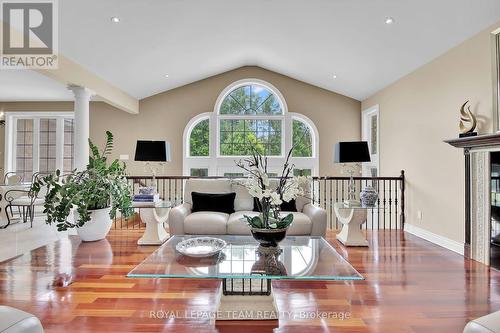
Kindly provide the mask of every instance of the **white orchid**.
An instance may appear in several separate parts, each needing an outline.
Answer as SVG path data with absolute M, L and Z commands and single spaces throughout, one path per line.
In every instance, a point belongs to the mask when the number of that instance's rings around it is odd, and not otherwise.
M 253 146 L 251 157 L 236 162 L 238 166 L 248 173 L 248 178 L 244 185 L 248 190 L 250 195 L 259 200 L 259 210 L 261 214 L 258 216 L 250 216 L 244 215 L 244 217 L 252 228 L 287 228 L 293 221 L 293 214 L 289 214 L 284 218 L 280 215 L 281 209 L 280 205 L 284 202 L 289 202 L 304 194 L 304 188 L 308 188 L 310 183 L 310 179 L 306 177 L 292 177 L 294 165 L 289 162 L 292 150 L 288 154 L 281 173 L 279 177 L 275 180 L 270 180 L 268 172 L 268 158 L 264 156 Z
M 248 187 L 249 193 L 252 197 L 258 198 L 260 201 L 263 197 L 263 193 L 259 186 L 253 186 L 249 188 Z
M 271 193 L 271 197 L 270 195 L 272 205 L 277 206 L 281 205 L 283 201 L 281 199 L 279 194 L 275 192 Z
M 262 175 L 261 173 L 261 178 L 262 182 L 265 187 L 269 187 L 270 185 L 269 177 L 268 177 L 267 173 L 263 173 Z
M 269 189 L 265 189 L 263 192 L 263 197 L 266 198 L 271 198 L 272 194 L 275 194 Z

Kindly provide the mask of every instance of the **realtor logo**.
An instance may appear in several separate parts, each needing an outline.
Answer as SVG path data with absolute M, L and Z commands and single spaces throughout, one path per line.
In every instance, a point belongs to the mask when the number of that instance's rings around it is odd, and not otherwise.
M 57 69 L 58 38 L 57 13 L 57 4 L 56 0 L 37 0 L 29 1 L 1 0 L 1 16 L 3 23 L 0 60 L 0 69 Z

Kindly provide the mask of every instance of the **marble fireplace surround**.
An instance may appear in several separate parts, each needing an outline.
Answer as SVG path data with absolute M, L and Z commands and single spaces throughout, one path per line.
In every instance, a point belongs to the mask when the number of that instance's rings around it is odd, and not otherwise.
M 463 149 L 465 158 L 465 173 L 464 177 L 465 183 L 465 233 L 464 256 L 480 262 L 489 265 L 490 239 L 490 223 L 491 219 L 490 202 L 491 198 L 490 179 L 490 153 L 496 151 L 500 151 L 500 132 L 495 134 L 481 135 L 474 137 L 462 138 L 444 141 L 455 147 Z

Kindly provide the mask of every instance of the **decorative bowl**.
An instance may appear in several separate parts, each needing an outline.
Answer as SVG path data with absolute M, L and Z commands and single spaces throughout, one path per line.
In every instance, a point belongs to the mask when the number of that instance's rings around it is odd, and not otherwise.
M 225 241 L 217 238 L 207 237 L 198 237 L 196 238 L 192 238 L 182 241 L 176 245 L 176 250 L 182 254 L 191 257 L 201 258 L 206 257 L 210 257 L 220 253 L 227 245 Z

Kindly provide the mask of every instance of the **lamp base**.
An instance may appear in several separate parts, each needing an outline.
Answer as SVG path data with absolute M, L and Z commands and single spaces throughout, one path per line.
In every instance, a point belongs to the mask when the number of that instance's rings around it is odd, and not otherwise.
M 343 202 L 345 207 L 359 207 L 361 206 L 361 202 L 357 200 L 344 200 L 344 202 Z

